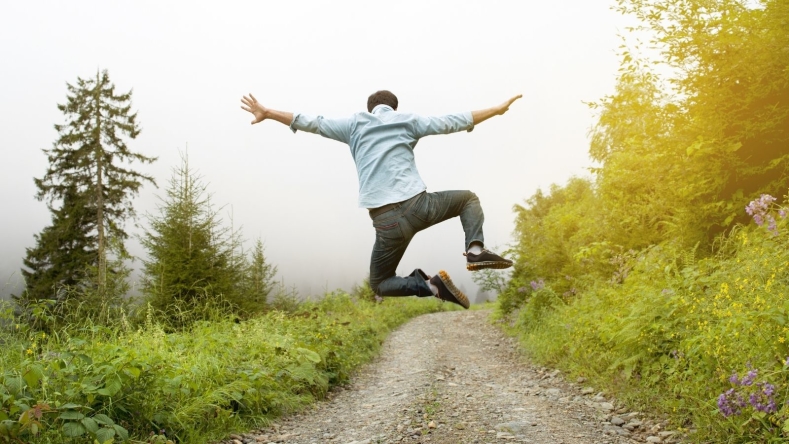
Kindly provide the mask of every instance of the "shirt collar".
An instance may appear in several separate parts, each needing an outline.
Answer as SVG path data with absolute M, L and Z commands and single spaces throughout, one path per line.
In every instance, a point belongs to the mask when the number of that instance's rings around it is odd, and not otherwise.
M 372 111 L 373 114 L 377 114 L 377 110 L 378 111 L 382 112 L 387 110 L 389 111 L 393 111 L 393 109 L 391 106 L 383 104 L 378 104 L 380 105 L 375 106 Z

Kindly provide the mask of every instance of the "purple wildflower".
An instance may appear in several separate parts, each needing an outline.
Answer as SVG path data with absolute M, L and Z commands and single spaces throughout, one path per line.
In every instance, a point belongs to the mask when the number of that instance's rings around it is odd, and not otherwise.
M 741 380 L 735 371 L 730 377 L 729 381 L 734 387 L 719 395 L 717 403 L 720 412 L 726 417 L 734 415 L 739 415 L 746 408 L 751 407 L 755 411 L 769 414 L 776 413 L 778 410 L 775 398 L 776 386 L 766 381 L 754 382 L 758 376 L 758 369 L 753 368 L 751 364 L 747 364 L 748 370 Z M 785 365 L 789 366 L 789 356 L 785 361 Z
M 743 406 L 744 408 L 744 402 L 740 394 L 735 392 L 736 391 L 732 388 L 721 394 L 718 399 L 717 404 L 720 412 L 726 417 L 740 414 Z
M 760 226 L 764 224 L 765 217 L 769 220 L 773 220 L 771 216 L 768 215 L 769 207 L 777 198 L 767 194 L 762 194 L 759 199 L 751 201 L 745 209 L 747 214 L 752 216 L 756 224 Z
M 777 223 L 773 216 L 769 215 L 767 216 L 768 222 L 768 230 L 774 234 L 774 235 L 778 235 L 778 232 Z
M 748 386 L 752 385 L 754 381 L 758 374 L 758 370 L 756 369 L 752 369 L 744 376 L 740 382 L 741 387 L 742 386 Z
M 763 382 L 756 385 L 760 387 L 760 390 L 751 394 L 749 398 L 749 402 L 754 409 L 760 412 L 769 413 L 773 413 L 777 411 L 776 405 L 773 396 L 775 390 L 775 386 L 766 382 Z
M 787 366 L 789 366 L 789 356 L 788 356 L 785 361 L 784 365 Z
M 786 209 L 783 209 L 783 208 L 779 210 L 779 215 L 781 218 L 785 218 L 787 217 L 787 213 Z
M 538 281 L 531 281 L 530 284 L 531 288 L 535 291 L 539 290 L 543 288 L 544 288 L 545 284 L 543 279 L 539 279 Z

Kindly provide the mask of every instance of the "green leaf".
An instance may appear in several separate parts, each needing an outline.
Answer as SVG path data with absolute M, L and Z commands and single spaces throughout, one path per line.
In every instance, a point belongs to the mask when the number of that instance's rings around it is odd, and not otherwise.
M 116 433 L 114 429 L 110 428 L 100 428 L 96 433 L 96 439 L 101 443 L 112 442 L 114 437 Z
M 99 429 L 99 424 L 92 418 L 86 417 L 81 420 L 82 425 L 83 425 L 88 432 L 95 434 Z
M 68 403 L 61 406 L 59 407 L 62 409 L 75 409 L 83 407 L 84 406 L 73 403 Z
M 11 394 L 18 397 L 21 393 L 23 386 L 23 379 L 20 377 L 9 377 L 5 379 L 4 384 Z
M 129 376 L 135 379 L 139 377 L 141 373 L 141 369 L 134 367 L 128 367 L 123 369 L 124 373 L 125 373 Z
M 30 388 L 37 388 L 44 374 L 43 369 L 40 365 L 34 364 L 24 373 L 23 377 L 25 381 Z
M 322 360 L 321 359 L 319 354 L 311 350 L 304 348 L 296 348 L 295 351 L 299 352 L 301 356 L 305 358 L 309 361 L 314 363 L 318 363 Z
M 108 378 L 105 383 L 104 389 L 110 394 L 105 396 L 113 396 L 120 391 L 122 387 L 122 383 L 121 378 L 116 374 L 114 374 Z M 99 393 L 103 394 L 100 389 Z
M 112 427 L 116 432 L 119 437 L 124 441 L 128 440 L 129 436 L 129 435 L 128 431 L 124 428 L 118 425 L 113 425 Z
M 60 420 L 61 419 L 68 420 L 74 420 L 78 421 L 85 417 L 85 415 L 79 412 L 72 410 L 68 410 L 63 412 L 59 415 Z
M 86 431 L 83 425 L 77 422 L 65 422 L 62 428 L 64 434 L 69 437 L 77 437 L 83 435 Z
M 10 437 L 14 434 L 16 427 L 17 429 L 17 424 L 13 421 L 9 420 L 0 421 L 0 436 Z
M 104 425 L 111 426 L 115 424 L 113 420 L 107 416 L 103 414 L 97 414 L 92 417 L 97 421 L 97 422 Z

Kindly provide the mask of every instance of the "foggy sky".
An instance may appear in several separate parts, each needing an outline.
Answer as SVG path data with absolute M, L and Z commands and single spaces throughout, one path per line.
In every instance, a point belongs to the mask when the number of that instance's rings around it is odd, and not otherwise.
M 160 158 L 155 164 L 135 168 L 156 178 L 160 188 L 146 185 L 134 201 L 140 225 L 146 225 L 145 213 L 157 213 L 157 195 L 164 195 L 172 169 L 188 146 L 189 162 L 206 183 L 225 220 L 241 226 L 250 248 L 257 237 L 264 239 L 268 260 L 279 267 L 278 278 L 307 296 L 338 288 L 347 289 L 367 276 L 374 233 L 366 210 L 357 207 L 358 181 L 347 145 L 306 133 L 292 134 L 285 126 L 272 121 L 250 126 L 251 115 L 239 109 L 241 95 L 252 92 L 262 104 L 276 109 L 337 117 L 364 110 L 369 93 L 387 88 L 399 96 L 399 110 L 432 115 L 488 108 L 520 92 L 525 96 L 505 114 L 480 124 L 473 132 L 423 138 L 416 148 L 417 166 L 430 191 L 467 188 L 478 194 L 484 208 L 486 245 L 503 249 L 513 241 L 513 206 L 553 183 L 564 183 L 571 175 L 586 175 L 589 130 L 595 117 L 584 103 L 612 93 L 618 64 L 616 53 L 623 21 L 604 1 L 572 0 L 563 2 L 463 1 L 360 1 L 240 2 L 80 1 L 5 2 L 0 20 L 0 55 L 3 65 L 0 87 L 0 146 L 3 168 L 0 178 L 0 202 L 4 208 L 0 233 L 0 294 L 7 294 L 17 284 L 25 250 L 51 218 L 44 202 L 35 201 L 34 177 L 42 177 L 48 165 L 41 148 L 50 148 L 57 135 L 52 125 L 66 121 L 55 105 L 66 102 L 66 86 L 106 68 L 119 93 L 133 89 L 133 105 L 143 132 L 128 144 L 133 151 Z M 454 218 L 417 235 L 397 270 L 402 275 L 419 266 L 431 275 L 443 268 L 473 296 L 477 290 L 464 266 L 462 228 Z M 136 239 L 127 244 L 133 255 L 145 255 Z M 141 231 L 130 222 L 127 229 L 133 235 Z

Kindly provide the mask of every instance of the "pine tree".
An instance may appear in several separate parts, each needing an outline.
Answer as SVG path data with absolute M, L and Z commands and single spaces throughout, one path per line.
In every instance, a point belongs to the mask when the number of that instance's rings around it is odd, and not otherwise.
M 70 225 L 66 231 L 58 230 L 59 239 L 68 241 L 90 231 L 96 256 L 95 264 L 75 263 L 72 269 L 50 271 L 56 275 L 73 274 L 77 269 L 94 264 L 96 268 L 96 289 L 100 295 L 105 293 L 107 282 L 108 239 L 116 239 L 120 255 L 127 254 L 122 242 L 129 237 L 123 227 L 125 220 L 135 215 L 130 199 L 138 193 L 144 182 L 155 184 L 153 178 L 130 169 L 129 164 L 133 162 L 148 164 L 156 160 L 130 150 L 123 138 L 135 139 L 140 132 L 135 113 L 131 113 L 131 92 L 117 94 L 107 72 L 103 71 L 93 79 L 78 78 L 75 86 L 68 84 L 67 104 L 57 105 L 66 117 L 66 123 L 54 125 L 59 135 L 52 148 L 43 150 L 47 155 L 50 165 L 43 178 L 35 179 L 38 200 L 46 200 L 53 214 L 63 212 L 64 217 L 82 212 L 72 207 L 79 204 L 92 211 L 76 220 L 78 225 Z M 54 245 L 42 245 L 43 234 L 37 238 L 40 245 L 33 249 L 42 258 L 55 257 Z M 59 209 L 54 209 L 57 202 L 63 203 Z M 31 255 L 31 266 L 37 261 Z
M 90 267 L 97 265 L 96 237 L 94 233 L 95 224 L 91 217 L 93 213 L 91 208 L 83 202 L 84 196 L 80 196 L 73 186 L 64 190 L 62 208 L 52 210 L 52 225 L 44 228 L 41 233 L 35 236 L 37 246 L 26 249 L 25 268 L 22 272 L 26 282 L 26 289 L 23 294 L 12 298 L 23 306 L 43 300 L 63 300 L 63 288 L 77 289 L 82 285 Z
M 269 295 L 275 286 L 274 277 L 277 272 L 277 267 L 269 263 L 264 254 L 264 245 L 261 239 L 258 239 L 253 250 L 249 261 L 245 268 L 243 308 L 251 310 L 259 309 L 265 306 Z
M 144 276 L 142 290 L 153 307 L 173 315 L 178 312 L 202 306 L 216 298 L 232 302 L 239 296 L 237 283 L 242 279 L 241 263 L 236 258 L 237 237 L 233 231 L 222 226 L 222 222 L 212 204 L 205 185 L 188 164 L 188 157 L 184 154 L 180 167 L 175 167 L 158 215 L 148 215 L 149 227 L 140 239 L 148 254 L 148 259 L 143 261 Z

